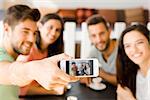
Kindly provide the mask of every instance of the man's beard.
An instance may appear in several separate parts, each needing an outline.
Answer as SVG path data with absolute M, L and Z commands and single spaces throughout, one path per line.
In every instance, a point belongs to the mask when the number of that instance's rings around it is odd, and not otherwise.
M 101 50 L 97 48 L 100 52 L 104 52 L 105 51 L 109 48 L 110 44 L 110 40 L 109 39 L 106 43 L 106 44 L 105 48 Z
M 23 53 L 22 51 L 15 48 L 13 48 L 14 52 L 18 54 L 18 55 L 22 54 L 20 55 L 28 55 L 30 53 Z
M 23 53 L 18 49 L 20 48 L 18 48 L 14 45 L 12 44 L 14 43 L 11 44 L 14 52 L 19 55 Z
M 22 54 L 21 52 L 14 47 L 13 46 L 13 51 L 19 55 Z
M 13 44 L 11 44 L 14 52 L 19 55 L 21 54 L 22 55 L 27 55 L 31 52 L 27 52 L 26 49 L 25 51 L 23 47 L 22 49 L 20 45 L 20 48 L 19 48 L 12 43 Z M 31 49 L 31 48 L 30 47 L 30 49 Z

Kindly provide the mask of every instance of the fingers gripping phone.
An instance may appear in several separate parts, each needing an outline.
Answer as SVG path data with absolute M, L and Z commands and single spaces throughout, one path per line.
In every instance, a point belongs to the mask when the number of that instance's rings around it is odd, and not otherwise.
M 68 74 L 73 76 L 84 77 L 97 77 L 99 74 L 99 65 L 98 60 L 94 58 L 95 59 L 91 58 L 93 59 L 78 59 L 64 60 L 60 61 L 60 68 L 66 72 Z

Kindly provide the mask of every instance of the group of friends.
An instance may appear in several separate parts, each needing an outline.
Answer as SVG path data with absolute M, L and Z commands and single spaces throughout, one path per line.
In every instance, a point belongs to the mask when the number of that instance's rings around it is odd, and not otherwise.
M 80 64 L 76 64 L 76 62 L 72 62 L 71 64 L 71 68 L 70 75 L 79 76 L 87 75 L 91 75 L 92 73 L 92 68 L 90 67 L 91 63 L 89 62 L 81 62 Z
M 69 55 L 65 54 L 63 50 L 63 36 L 64 24 L 62 18 L 55 13 L 47 14 L 40 19 L 41 15 L 38 9 L 31 8 L 26 5 L 15 5 L 8 8 L 5 15 L 3 22 L 4 30 L 4 36 L 2 45 L 0 47 L 0 98 L 4 100 L 19 100 L 19 88 L 21 91 L 20 95 L 29 94 L 54 94 L 59 95 L 64 94 L 66 86 L 69 82 L 75 82 L 79 80 L 81 84 L 86 84 L 88 87 L 91 82 L 91 78 L 83 78 L 79 79 L 73 76 L 68 75 L 58 67 L 58 61 L 65 59 L 73 59 Z M 90 39 L 93 46 L 91 51 L 89 55 L 90 58 L 97 58 L 102 66 L 100 68 L 99 73 L 99 77 L 100 77 L 107 82 L 117 87 L 117 100 L 150 100 L 150 45 L 149 35 L 150 33 L 146 26 L 141 24 L 138 24 L 127 27 L 122 33 L 118 41 L 110 38 L 111 29 L 108 25 L 108 23 L 102 16 L 98 15 L 93 15 L 86 20 L 88 30 Z M 21 89 L 18 87 L 22 87 Z

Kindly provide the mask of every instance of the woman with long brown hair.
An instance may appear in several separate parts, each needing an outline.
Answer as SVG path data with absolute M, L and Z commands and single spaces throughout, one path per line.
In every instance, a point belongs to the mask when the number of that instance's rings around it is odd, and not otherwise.
M 134 25 L 127 28 L 123 31 L 121 36 L 120 38 L 118 51 L 117 64 L 117 75 L 118 83 L 117 94 L 118 100 L 149 100 L 150 98 L 150 47 L 149 40 L 150 42 L 149 35 L 149 30 L 144 25 L 138 24 L 139 25 Z

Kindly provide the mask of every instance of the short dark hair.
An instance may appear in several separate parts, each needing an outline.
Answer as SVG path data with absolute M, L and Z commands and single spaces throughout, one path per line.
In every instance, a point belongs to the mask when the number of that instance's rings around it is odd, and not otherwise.
M 33 20 L 33 21 L 37 22 L 40 18 L 41 14 L 40 16 L 40 13 L 38 9 L 32 9 L 26 5 L 16 5 L 9 7 L 6 12 L 5 14 L 4 23 L 8 23 L 8 25 L 10 25 L 13 29 L 14 27 L 18 22 L 23 21 L 27 19 Z
M 74 62 L 72 62 L 72 64 L 77 64 Z
M 90 17 L 86 20 L 87 26 L 94 25 L 99 23 L 103 23 L 108 31 L 109 28 L 107 24 L 107 21 L 101 16 L 98 14 L 96 14 Z

